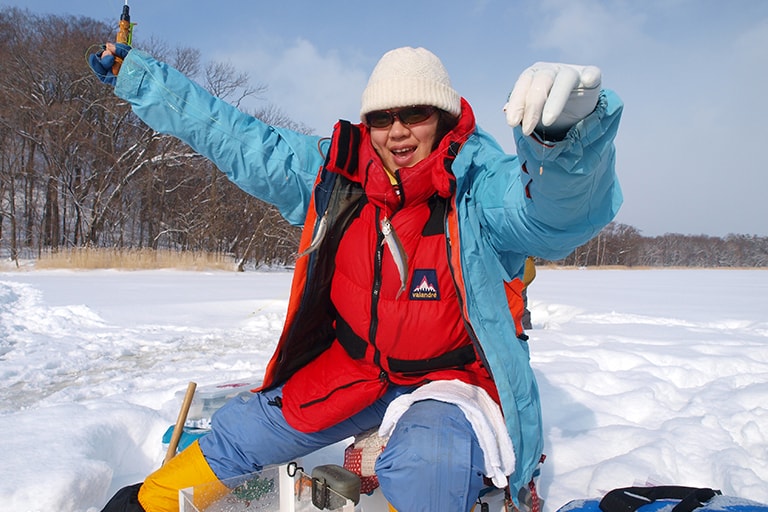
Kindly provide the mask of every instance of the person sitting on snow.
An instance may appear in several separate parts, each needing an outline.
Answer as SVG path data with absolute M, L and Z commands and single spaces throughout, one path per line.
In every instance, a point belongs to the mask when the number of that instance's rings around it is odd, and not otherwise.
M 492 137 L 476 125 L 471 105 L 453 88 L 441 60 L 425 48 L 400 47 L 384 54 L 374 68 L 362 96 L 359 123 L 339 120 L 329 139 L 268 125 L 213 96 L 178 71 L 129 46 L 108 44 L 104 52 L 89 58 L 93 70 L 152 129 L 174 135 L 210 160 L 244 191 L 276 206 L 288 221 L 303 228 L 285 326 L 261 386 L 249 399 L 234 398 L 213 416 L 211 431 L 138 484 L 118 491 L 104 511 L 177 511 L 179 489 L 247 474 L 268 465 L 283 463 L 378 426 L 395 404 L 400 404 L 397 422 L 390 422 L 391 436 L 375 467 L 383 494 L 400 511 L 468 511 L 474 505 L 486 475 L 499 487 L 510 486 L 512 497 L 531 480 L 543 450 L 540 402 L 522 322 L 522 278 L 527 255 L 556 261 L 590 239 L 615 217 L 621 202 L 613 145 L 623 105 L 615 93 L 602 89 L 599 68 L 539 62 L 522 72 L 505 105 L 507 122 L 513 129 L 519 155 L 506 154 Z M 487 434 L 465 412 L 467 403 L 480 404 L 491 425 L 501 425 L 502 433 Z M 124 60 L 117 76 L 111 70 L 115 55 Z M 488 438 L 497 439 L 498 456 L 492 458 Z

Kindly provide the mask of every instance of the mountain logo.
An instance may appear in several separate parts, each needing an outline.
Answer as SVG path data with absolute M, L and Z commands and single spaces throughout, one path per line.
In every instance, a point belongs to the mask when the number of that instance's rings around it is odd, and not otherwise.
M 410 300 L 440 300 L 440 296 L 437 278 L 437 274 L 435 269 L 415 269 L 413 275 L 410 290 Z

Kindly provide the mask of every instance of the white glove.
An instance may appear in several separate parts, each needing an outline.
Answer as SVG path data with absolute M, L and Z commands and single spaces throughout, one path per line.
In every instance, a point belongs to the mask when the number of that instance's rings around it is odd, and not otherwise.
M 504 107 L 508 124 L 513 127 L 522 123 L 522 130 L 525 135 L 530 135 L 536 128 L 538 133 L 561 138 L 575 124 L 591 113 L 596 107 L 600 91 L 601 81 L 601 70 L 594 66 L 582 66 L 557 63 L 538 62 L 521 73 Z

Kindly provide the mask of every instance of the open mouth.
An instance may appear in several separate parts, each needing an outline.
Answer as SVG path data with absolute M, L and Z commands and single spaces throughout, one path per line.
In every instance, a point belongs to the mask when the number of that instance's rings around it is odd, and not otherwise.
M 392 149 L 391 152 L 395 161 L 401 164 L 410 160 L 416 149 L 415 147 L 408 147 L 406 148 L 402 148 Z

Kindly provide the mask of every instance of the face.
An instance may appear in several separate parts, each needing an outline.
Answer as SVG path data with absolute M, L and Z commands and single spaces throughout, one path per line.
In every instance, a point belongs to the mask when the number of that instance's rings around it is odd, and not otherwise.
M 404 124 L 396 114 L 394 118 L 394 122 L 388 126 L 378 128 L 369 124 L 372 144 L 387 170 L 393 173 L 400 168 L 413 166 L 427 157 L 431 152 L 436 142 L 439 117 L 436 109 L 425 120 L 408 124 Z M 394 109 L 390 112 L 397 113 L 399 109 Z

